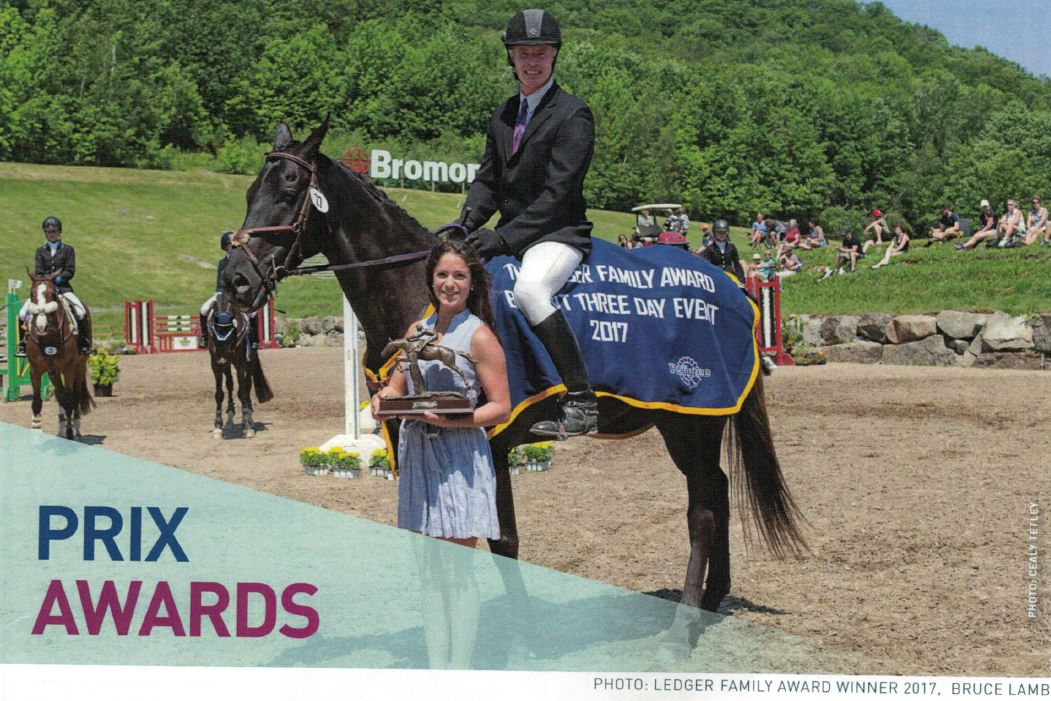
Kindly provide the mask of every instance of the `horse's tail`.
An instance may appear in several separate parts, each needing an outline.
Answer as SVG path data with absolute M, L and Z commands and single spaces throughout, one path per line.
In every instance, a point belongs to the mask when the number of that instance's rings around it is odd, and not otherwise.
M 88 379 L 87 356 L 80 356 L 82 365 L 79 369 L 79 379 L 76 385 L 76 396 L 80 415 L 84 416 L 90 413 L 95 406 L 94 400 L 89 390 Z
M 251 369 L 253 384 L 258 402 L 265 403 L 273 399 L 273 393 L 264 373 L 258 353 L 257 351 L 253 356 L 251 363 Z
M 775 556 L 799 555 L 808 549 L 800 524 L 805 522 L 784 480 L 773 443 L 763 390 L 762 375 L 759 374 L 741 409 L 728 426 L 729 463 L 737 504 L 748 503 L 756 526 L 764 543 Z M 751 524 L 741 509 L 742 522 L 746 539 L 751 538 Z

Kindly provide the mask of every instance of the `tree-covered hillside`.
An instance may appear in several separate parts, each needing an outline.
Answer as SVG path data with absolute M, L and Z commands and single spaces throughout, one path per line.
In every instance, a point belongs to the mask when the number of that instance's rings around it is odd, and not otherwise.
M 902 214 L 916 229 L 932 219 L 938 202 L 949 201 L 967 215 L 983 197 L 998 203 L 1051 190 L 1051 84 L 984 50 L 952 48 L 938 32 L 899 21 L 879 3 L 860 4 L 849 0 L 678 0 L 647 4 L 631 0 L 563 0 L 546 6 L 561 20 L 566 42 L 555 71 L 560 83 L 589 102 L 597 115 L 598 143 L 587 185 L 590 206 L 623 210 L 642 201 L 683 200 L 696 217 L 725 216 L 744 222 L 756 208 L 786 217 L 820 215 L 835 228 L 858 222 L 872 205 Z M 99 0 L 0 0 L 0 160 L 171 168 L 193 163 L 228 171 L 254 171 L 277 122 L 285 120 L 301 130 L 332 114 L 328 152 L 351 145 L 385 146 L 409 158 L 424 156 L 453 162 L 479 158 L 488 114 L 515 89 L 497 34 L 520 4 L 499 0 Z

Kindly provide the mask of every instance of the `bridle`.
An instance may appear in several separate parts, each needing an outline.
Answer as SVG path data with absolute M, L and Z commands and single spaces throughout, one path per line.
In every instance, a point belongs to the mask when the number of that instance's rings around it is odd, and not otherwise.
M 31 293 L 30 301 L 27 310 L 30 314 L 31 321 L 27 325 L 27 336 L 35 342 L 38 346 L 43 347 L 41 340 L 54 332 L 59 340 L 58 346 L 62 346 L 73 334 L 73 327 L 65 328 L 66 332 L 63 336 L 64 327 L 68 326 L 65 319 L 66 312 L 63 308 L 56 288 L 52 281 L 50 289 L 54 290 L 53 299 L 41 305 L 35 302 Z M 53 328 L 46 325 L 44 334 L 39 334 L 36 329 L 35 319 L 39 316 L 44 315 L 46 324 L 47 316 L 55 313 L 55 323 Z M 45 280 L 35 278 L 33 294 L 35 294 L 35 286 Z
M 284 151 L 272 151 L 266 154 L 266 159 L 281 158 L 291 161 L 310 172 L 310 179 L 302 206 L 291 224 L 239 228 L 232 236 L 231 247 L 241 248 L 262 280 L 267 295 L 276 295 L 277 283 L 288 276 L 313 274 L 318 272 L 335 271 L 419 260 L 429 255 L 430 249 L 354 263 L 298 267 L 302 239 L 309 226 L 311 212 L 316 208 L 322 216 L 327 210 L 327 203 L 318 185 L 316 164 Z M 269 256 L 269 270 L 248 245 L 252 236 L 266 235 L 295 236 L 281 266 L 276 265 L 273 255 Z M 316 194 L 325 205 L 325 209 L 319 209 L 312 196 Z M 331 225 L 326 217 L 325 223 L 331 235 Z

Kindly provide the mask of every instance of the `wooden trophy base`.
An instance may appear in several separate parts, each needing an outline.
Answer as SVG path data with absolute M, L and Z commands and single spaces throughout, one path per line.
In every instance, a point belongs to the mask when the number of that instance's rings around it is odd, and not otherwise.
M 465 397 L 453 393 L 445 394 L 435 393 L 423 395 L 410 395 L 401 397 L 385 398 L 380 400 L 377 416 L 383 418 L 394 416 L 404 416 L 421 415 L 427 412 L 442 415 L 465 415 L 473 412 L 474 407 L 471 401 Z

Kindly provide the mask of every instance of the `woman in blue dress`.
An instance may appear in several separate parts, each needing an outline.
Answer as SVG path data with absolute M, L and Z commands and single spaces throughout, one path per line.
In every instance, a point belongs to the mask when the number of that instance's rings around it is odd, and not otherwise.
M 459 391 L 475 401 L 484 392 L 485 403 L 478 405 L 470 415 L 452 417 L 428 412 L 420 416 L 404 417 L 399 436 L 398 454 L 400 463 L 398 527 L 474 547 L 479 538 L 499 538 L 495 500 L 496 486 L 491 453 L 484 427 L 506 422 L 511 411 L 504 353 L 493 330 L 489 277 L 473 249 L 465 242 L 449 240 L 439 243 L 432 251 L 426 266 L 430 298 L 436 311 L 422 321 L 425 330 L 436 334 L 438 344 L 471 356 L 471 360 L 457 354 L 456 363 L 468 382 L 439 361 L 420 361 L 420 368 L 428 391 Z M 380 398 L 407 395 L 418 391 L 402 367 L 392 373 L 388 385 L 373 397 L 374 412 Z M 405 336 L 417 334 L 415 322 Z

